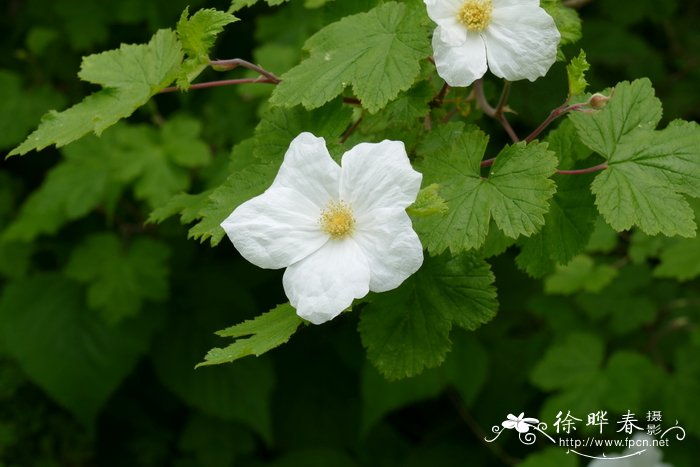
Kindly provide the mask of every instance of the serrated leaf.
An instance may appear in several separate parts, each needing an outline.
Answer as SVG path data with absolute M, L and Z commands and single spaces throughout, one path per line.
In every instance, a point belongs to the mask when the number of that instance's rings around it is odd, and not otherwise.
M 619 83 L 606 107 L 597 113 L 587 114 L 578 113 L 570 115 L 584 143 L 607 159 L 609 167 L 596 177 L 592 185 L 598 208 L 607 222 L 617 231 L 627 230 L 636 225 L 649 235 L 663 234 L 669 236 L 678 235 L 688 237 L 694 236 L 696 228 L 693 211 L 684 196 L 700 197 L 700 125 L 687 122 L 674 122 L 662 131 L 653 131 L 661 117 L 661 106 L 648 79 Z
M 540 277 L 551 271 L 555 264 L 566 264 L 575 256 L 583 251 L 587 244 L 593 231 L 597 213 L 593 197 L 590 192 L 590 184 L 592 176 L 581 175 L 575 176 L 565 176 L 555 176 L 558 189 L 550 204 L 550 210 L 545 216 L 545 223 L 541 231 L 532 237 L 521 242 L 521 252 L 517 259 L 518 265 L 533 277 Z
M 382 108 L 402 91 L 410 88 L 420 71 L 419 61 L 430 55 L 431 51 L 428 38 L 430 30 L 423 11 L 404 4 L 389 2 L 365 13 L 349 16 L 327 26 L 307 40 L 304 47 L 311 55 L 299 65 L 283 75 L 271 98 L 272 104 L 290 107 L 301 104 L 310 109 L 317 108 L 341 94 L 346 87 L 351 86 L 355 95 L 361 100 L 363 107 L 373 113 Z M 360 44 L 356 38 L 363 38 Z
M 42 275 L 13 282 L 8 285 L 0 301 L 0 334 L 3 344 L 3 350 L 17 360 L 27 376 L 59 403 L 71 411 L 85 424 L 91 424 L 100 409 L 135 365 L 140 355 L 147 350 L 150 335 L 153 329 L 152 323 L 143 321 L 130 321 L 116 326 L 107 324 L 96 314 L 85 307 L 83 300 L 83 291 L 76 283 L 57 275 Z
M 207 353 L 203 362 L 199 363 L 197 367 L 231 362 L 249 355 L 259 356 L 266 352 L 287 342 L 304 320 L 297 316 L 294 309 L 288 303 L 278 306 L 272 310 L 255 318 L 230 327 L 216 333 L 222 337 L 234 337 L 235 342 L 224 348 L 214 348 Z
M 368 357 L 376 368 L 388 379 L 392 380 L 415 376 L 427 368 L 435 367 L 442 363 L 451 346 L 449 335 L 454 324 L 471 331 L 494 317 L 497 306 L 496 292 L 493 286 L 494 277 L 485 261 L 464 255 L 452 259 L 444 255 L 437 258 L 427 258 L 419 271 L 395 290 L 377 295 L 362 311 L 359 329 Z
M 480 164 L 486 148 L 487 138 L 480 130 L 465 130 L 458 124 L 444 126 L 434 132 L 418 150 L 422 160 L 418 163 L 419 169 L 424 175 L 424 184 L 439 183 L 442 197 L 446 200 L 449 210 L 444 216 L 416 220 L 415 226 L 424 244 L 431 253 L 440 253 L 448 249 L 454 253 L 476 248 L 483 244 L 487 236 L 491 218 L 507 237 L 532 236 L 544 223 L 544 217 L 549 207 L 548 202 L 555 191 L 555 183 L 549 178 L 556 170 L 557 160 L 544 143 L 522 143 L 505 147 L 496 158 L 488 178 L 481 178 Z
M 213 9 L 201 9 L 189 18 L 189 8 L 185 8 L 177 24 L 177 35 L 187 56 L 178 77 L 178 87 L 187 89 L 192 80 L 205 69 L 209 61 L 209 51 L 214 45 L 216 38 L 223 30 L 225 26 L 239 20 L 231 14 Z
M 83 59 L 79 76 L 82 80 L 101 85 L 103 89 L 87 97 L 80 103 L 62 112 L 51 111 L 43 117 L 39 127 L 19 146 L 11 151 L 9 155 L 22 155 L 34 149 L 40 150 L 50 145 L 63 146 L 82 137 L 91 131 L 98 135 L 121 119 L 129 116 L 139 107 L 174 80 L 183 57 L 181 47 L 174 32 L 170 30 L 160 30 L 152 38 L 148 44 L 132 45 L 122 45 L 119 49 L 88 56 Z
M 569 96 L 572 97 L 584 93 L 588 85 L 584 74 L 591 68 L 586 58 L 585 51 L 581 50 L 578 56 L 573 58 L 566 68 L 569 86 Z
M 568 117 L 575 125 L 584 144 L 604 157 L 610 159 L 623 136 L 638 128 L 654 129 L 662 118 L 662 108 L 661 103 L 655 96 L 654 90 L 650 81 L 646 78 L 628 82 L 623 82 L 618 84 L 611 95 L 611 99 L 603 109 L 594 113 L 571 112 Z
M 162 243 L 146 238 L 137 238 L 127 246 L 122 245 L 119 238 L 114 233 L 92 234 L 74 250 L 66 267 L 66 275 L 88 285 L 87 302 L 90 307 L 101 312 L 102 316 L 108 323 L 113 324 L 140 312 L 146 300 L 161 301 L 167 297 L 168 289 L 168 269 L 166 263 L 170 250 Z

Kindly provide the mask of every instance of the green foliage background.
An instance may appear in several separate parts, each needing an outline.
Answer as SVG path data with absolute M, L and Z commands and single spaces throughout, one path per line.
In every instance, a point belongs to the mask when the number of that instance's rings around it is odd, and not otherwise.
M 664 411 L 666 424 L 676 420 L 689 431 L 685 441 L 665 450 L 665 460 L 677 466 L 692 466 L 700 443 L 700 330 L 700 239 L 651 236 L 649 232 L 688 233 L 687 210 L 700 214 L 699 202 L 667 212 L 679 224 L 665 230 L 647 219 L 629 219 L 608 209 L 607 221 L 623 230 L 634 224 L 648 228 L 615 233 L 590 206 L 592 175 L 576 178 L 554 177 L 558 187 L 549 216 L 573 216 L 591 236 L 566 245 L 551 228 L 514 247 L 497 233 L 519 228 L 496 221 L 468 229 L 479 237 L 457 245 L 432 224 L 415 224 L 433 257 L 411 281 L 447 297 L 462 285 L 485 290 L 472 322 L 447 313 L 440 328 L 414 329 L 416 359 L 399 351 L 408 344 L 381 333 L 391 326 L 408 326 L 404 312 L 430 314 L 433 309 L 412 305 L 414 297 L 403 290 L 373 297 L 372 302 L 323 326 L 302 326 L 287 344 L 262 356 L 194 370 L 208 350 L 231 343 L 213 333 L 284 304 L 280 271 L 263 271 L 241 259 L 227 241 L 215 247 L 187 239 L 188 228 L 169 216 L 180 214 L 186 223 L 204 217 L 188 235 L 218 243 L 217 219 L 261 190 L 252 180 L 275 172 L 260 154 L 282 154 L 288 143 L 276 131 L 293 136 L 306 129 L 337 141 L 354 115 L 336 99 L 340 88 L 319 97 L 292 85 L 252 84 L 161 95 L 149 100 L 169 70 L 145 70 L 143 75 L 160 76 L 151 88 L 133 90 L 146 105 L 101 135 L 0 163 L 0 465 L 5 466 L 317 466 L 366 466 L 475 465 L 576 466 L 579 459 L 543 445 L 524 447 L 512 435 L 487 446 L 482 438 L 509 413 L 523 412 L 551 423 L 559 409 L 580 414 L 607 409 L 612 420 L 624 412 Z M 159 28 L 174 28 L 185 7 L 228 9 L 230 2 L 195 0 L 10 0 L 0 4 L 0 146 L 3 156 L 23 141 L 47 110 L 67 108 L 98 88 L 76 78 L 83 57 L 128 44 L 146 44 Z M 586 77 L 592 90 L 604 90 L 621 81 L 649 77 L 664 108 L 660 129 L 679 118 L 696 122 L 700 116 L 700 5 L 681 1 L 594 0 L 580 8 L 584 39 L 563 51 L 569 59 L 585 49 L 591 68 Z M 310 69 L 325 66 L 322 53 L 354 44 L 335 44 L 321 34 L 301 49 L 312 33 L 348 14 L 369 11 L 377 1 L 293 1 L 260 3 L 235 13 L 240 20 L 224 29 L 210 57 L 248 59 L 279 75 L 309 56 L 309 67 L 292 73 L 300 81 Z M 518 113 L 510 117 L 516 132 L 527 134 L 567 97 L 566 69 L 562 61 L 541 81 L 514 83 L 509 106 Z M 425 81 L 376 115 L 368 114 L 348 142 L 401 137 L 402 126 L 424 116 L 435 90 Z M 383 108 L 394 88 L 406 91 L 414 82 L 405 73 L 423 76 L 431 70 L 402 63 L 383 89 L 369 86 L 350 69 L 343 76 L 371 111 Z M 498 124 L 482 116 L 462 89 L 451 91 L 460 113 L 451 119 L 478 122 L 491 141 L 469 132 L 462 144 L 496 151 L 509 141 Z M 549 138 L 550 148 L 583 160 L 592 154 L 584 146 L 565 147 L 588 123 L 577 116 L 561 123 Z M 484 239 L 499 296 L 496 316 L 487 265 L 464 255 L 450 260 L 439 254 L 481 245 Z M 426 141 L 405 141 L 419 157 L 438 141 L 449 142 L 462 123 L 451 122 Z M 447 263 L 450 271 L 479 271 L 471 283 L 454 284 L 440 275 Z M 85 65 L 80 76 L 92 82 L 113 84 Z M 501 83 L 488 75 L 485 92 L 495 101 Z M 316 110 L 269 108 L 272 103 L 301 103 Z M 429 176 L 441 173 L 427 159 L 417 164 Z M 653 148 L 655 120 L 641 141 Z M 687 174 L 685 194 L 697 193 L 698 184 Z M 224 184 L 228 172 L 237 172 L 235 192 Z M 410 31 L 426 26 L 413 17 L 402 25 Z M 377 370 L 392 378 L 421 373 L 412 378 L 388 382 Z M 517 164 L 519 148 L 501 158 Z M 222 336 L 242 337 L 241 328 L 231 328 Z M 187 64 L 189 73 L 201 72 L 200 61 Z M 554 170 L 544 161 L 538 169 L 547 176 Z M 665 131 L 682 137 L 681 123 Z M 243 355 L 258 352 L 241 346 L 233 350 Z M 208 69 L 198 81 L 218 77 Z M 352 24 L 336 27 L 352 35 Z M 238 70 L 230 76 L 255 76 Z M 455 156 L 447 150 L 437 160 Z

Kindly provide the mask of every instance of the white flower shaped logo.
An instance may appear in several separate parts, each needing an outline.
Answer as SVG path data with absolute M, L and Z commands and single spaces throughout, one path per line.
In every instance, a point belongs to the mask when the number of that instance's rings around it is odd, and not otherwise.
M 244 258 L 260 267 L 271 269 L 286 268 L 283 279 L 285 293 L 301 317 L 315 324 L 320 324 L 336 317 L 357 298 L 364 297 L 369 291 L 382 292 L 396 288 L 422 265 L 423 257 L 422 247 L 405 209 L 415 201 L 423 176 L 412 168 L 402 142 L 386 140 L 376 144 L 362 143 L 347 151 L 342 158 L 342 167 L 332 160 L 323 139 L 305 132 L 292 141 L 273 184 L 262 194 L 240 205 L 221 225 Z
M 502 422 L 502 426 L 507 429 L 511 429 L 515 428 L 519 433 L 528 433 L 531 427 L 536 427 L 540 420 L 533 418 L 524 418 L 524 412 L 517 417 L 511 414 L 507 414 L 507 420 Z
M 438 25 L 433 36 L 433 52 L 438 73 L 450 86 L 468 86 L 483 76 L 488 68 L 495 75 L 510 81 L 525 79 L 532 81 L 545 75 L 556 59 L 560 34 L 552 18 L 539 5 L 539 0 L 424 0 L 430 18 Z

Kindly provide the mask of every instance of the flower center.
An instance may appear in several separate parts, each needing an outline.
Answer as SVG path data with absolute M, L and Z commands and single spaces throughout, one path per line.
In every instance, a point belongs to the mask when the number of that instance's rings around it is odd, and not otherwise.
M 489 25 L 493 9 L 492 0 L 467 0 L 460 9 L 457 14 L 458 21 L 466 27 L 468 31 L 477 32 L 481 32 Z
M 334 239 L 340 239 L 345 237 L 352 233 L 355 223 L 351 207 L 343 201 L 330 201 L 326 207 L 321 212 L 321 216 L 319 220 L 320 225 L 323 231 L 327 233 Z

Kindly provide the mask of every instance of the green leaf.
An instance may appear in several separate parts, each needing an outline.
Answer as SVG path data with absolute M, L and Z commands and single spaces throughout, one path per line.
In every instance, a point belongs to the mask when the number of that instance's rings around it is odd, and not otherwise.
M 42 234 L 53 234 L 67 222 L 83 217 L 110 196 L 114 192 L 119 192 L 122 184 L 114 179 L 111 165 L 100 157 L 103 146 L 98 138 L 89 138 L 67 148 L 64 153 L 65 159 L 49 171 L 43 184 L 27 198 L 15 220 L 9 225 L 3 234 L 3 240 L 31 241 Z
M 580 175 L 576 176 L 563 176 L 555 176 L 558 189 L 551 202 L 549 211 L 545 216 L 545 223 L 541 231 L 532 237 L 522 241 L 521 253 L 517 259 L 517 264 L 533 277 L 540 277 L 551 271 L 555 264 L 566 264 L 585 248 L 593 231 L 597 213 L 590 190 L 591 176 Z
M 431 52 L 428 38 L 430 30 L 423 11 L 404 4 L 389 2 L 368 12 L 346 17 L 327 26 L 307 40 L 304 47 L 311 55 L 299 65 L 283 75 L 271 98 L 272 104 L 290 107 L 301 104 L 310 109 L 317 108 L 341 94 L 347 86 L 351 86 L 355 95 L 361 100 L 363 107 L 373 113 L 384 107 L 388 102 L 396 98 L 399 92 L 408 90 L 420 72 L 419 61 L 429 56 Z M 362 38 L 362 47 L 358 46 L 357 38 Z
M 647 293 L 652 285 L 652 275 L 647 265 L 629 265 L 620 269 L 615 279 L 600 292 L 579 294 L 576 298 L 576 303 L 594 320 L 598 320 L 603 317 L 609 317 L 605 327 L 617 334 L 627 334 L 637 330 L 643 326 L 653 324 L 657 314 L 657 305 L 651 296 Z
M 593 150 L 610 161 L 621 139 L 635 129 L 641 128 L 653 130 L 661 120 L 662 112 L 661 102 L 655 97 L 654 90 L 650 81 L 645 78 L 629 82 L 622 82 L 616 86 L 606 107 L 595 113 L 587 113 L 575 112 L 569 113 L 569 119 L 574 123 L 583 142 Z
M 674 371 L 666 387 L 666 393 L 663 400 L 667 411 L 667 421 L 675 419 L 681 420 L 682 426 L 695 435 L 700 437 L 700 409 L 694 402 L 700 392 L 700 361 L 697 357 L 700 347 L 695 345 L 681 347 L 676 353 L 674 361 Z
M 229 9 L 229 12 L 235 12 L 247 7 L 251 7 L 262 0 L 233 0 Z M 289 0 L 264 0 L 267 5 L 271 6 L 275 6 L 280 5 Z
M 359 328 L 363 344 L 367 349 L 367 355 L 377 369 L 388 379 L 392 380 L 414 376 L 429 368 L 441 365 L 451 346 L 449 335 L 454 324 L 471 331 L 494 317 L 497 306 L 496 292 L 493 286 L 494 277 L 485 261 L 465 255 L 453 258 L 443 256 L 436 258 L 427 257 L 421 269 L 395 290 L 377 295 L 362 311 Z
M 83 59 L 79 76 L 82 80 L 101 85 L 103 89 L 87 97 L 80 103 L 62 112 L 52 111 L 43 117 L 38 129 L 28 136 L 22 144 L 11 151 L 9 155 L 22 155 L 34 149 L 40 150 L 50 145 L 63 146 L 82 137 L 91 131 L 98 135 L 121 119 L 130 116 L 134 110 L 144 104 L 154 95 L 171 83 L 175 78 L 182 59 L 182 50 L 175 33 L 170 30 L 159 30 L 148 44 L 132 45 L 122 45 L 119 49 L 88 56 Z
M 446 200 L 449 210 L 446 215 L 416 220 L 415 226 L 424 244 L 431 253 L 440 253 L 449 248 L 451 252 L 455 253 L 480 247 L 486 239 L 492 217 L 500 230 L 508 237 L 529 236 L 537 232 L 544 223 L 544 217 L 549 207 L 548 201 L 555 192 L 555 184 L 549 177 L 556 171 L 557 160 L 552 152 L 548 151 L 546 143 L 521 143 L 506 147 L 498 154 L 487 179 L 481 177 L 480 164 L 486 148 L 487 138 L 481 131 L 475 130 L 464 131 L 460 124 L 443 126 L 434 132 L 417 151 L 422 158 L 417 169 L 424 174 L 424 184 L 438 183 L 441 187 L 440 194 Z
M 447 356 L 443 365 L 438 368 L 427 370 L 417 377 L 402 381 L 387 381 L 373 366 L 365 365 L 362 371 L 362 391 L 363 397 L 362 420 L 362 431 L 367 434 L 372 427 L 389 413 L 416 402 L 436 397 L 448 387 L 456 388 L 464 404 L 471 405 L 486 380 L 488 363 L 488 355 L 486 351 L 472 335 L 463 332 L 454 334 L 454 344 L 451 352 Z
M 162 243 L 146 238 L 136 238 L 128 247 L 123 245 L 115 234 L 108 233 L 91 235 L 74 249 L 65 270 L 67 276 L 87 284 L 88 288 L 87 300 L 90 307 L 101 312 L 104 319 L 111 324 L 140 313 L 145 300 L 162 301 L 168 296 L 168 269 L 166 263 L 170 250 Z
M 240 358 L 250 355 L 258 356 L 287 342 L 297 329 L 303 320 L 297 316 L 293 308 L 288 304 L 283 304 L 264 314 L 216 333 L 222 337 L 231 337 L 237 340 L 224 348 L 213 348 L 206 354 L 204 362 L 199 363 L 197 367 L 231 362 Z
M 569 85 L 569 97 L 575 96 L 584 93 L 588 85 L 584 74 L 591 68 L 587 61 L 585 52 L 581 50 L 578 56 L 573 58 L 567 68 L 566 66 Z
M 209 51 L 214 45 L 216 38 L 223 30 L 225 26 L 239 20 L 231 14 L 213 9 L 201 9 L 189 18 L 189 6 L 183 12 L 177 24 L 177 35 L 187 56 L 182 65 L 178 78 L 178 86 L 183 89 L 187 89 L 193 79 L 197 76 L 207 67 L 209 60 Z
M 684 196 L 700 197 L 700 125 L 687 122 L 674 122 L 663 131 L 653 131 L 661 116 L 661 106 L 648 79 L 618 84 L 612 97 L 605 108 L 594 114 L 575 113 L 570 115 L 584 143 L 607 159 L 609 167 L 596 177 L 592 186 L 598 208 L 608 223 L 617 231 L 627 230 L 636 225 L 649 235 L 663 234 L 669 236 L 678 235 L 688 237 L 694 236 L 696 228 L 693 211 Z
M 571 262 L 564 266 L 557 266 L 555 273 L 545 279 L 545 291 L 550 294 L 561 294 L 568 295 L 579 291 L 598 292 L 607 286 L 617 275 L 618 271 L 613 267 L 603 264 L 596 265 L 594 260 L 588 256 L 582 255 L 574 258 Z
M 574 43 L 581 39 L 582 35 L 581 28 L 581 20 L 577 11 L 569 7 L 563 5 L 562 0 L 541 0 L 541 7 L 553 18 L 558 29 L 561 35 L 560 46 Z
M 662 371 L 651 362 L 648 357 L 638 353 L 629 351 L 618 351 L 609 358 L 605 371 L 605 377 L 608 382 L 608 389 L 604 399 L 607 407 L 619 413 L 624 413 L 631 408 L 645 407 L 645 403 L 651 403 L 650 397 L 656 393 L 665 377 Z
M 0 109 L 0 126 L 3 130 L 0 134 L 0 149 L 9 148 L 21 142 L 28 132 L 45 112 L 52 108 L 62 107 L 64 103 L 64 98 L 51 89 L 45 86 L 39 86 L 23 89 L 20 76 L 10 71 L 0 70 L 0 101 L 2 105 Z
M 94 313 L 86 308 L 82 299 L 83 291 L 77 284 L 58 275 L 42 275 L 9 283 L 0 301 L 0 333 L 5 351 L 15 358 L 29 378 L 49 394 L 52 398 L 75 414 L 83 423 L 90 424 L 106 401 L 132 369 L 140 356 L 147 348 L 152 327 L 152 322 L 130 321 L 117 326 L 107 324 Z
M 603 361 L 604 353 L 604 345 L 600 338 L 593 335 L 581 333 L 575 333 L 570 335 L 562 342 L 551 347 L 533 369 L 531 375 L 532 382 L 541 389 L 548 391 L 565 388 L 580 387 L 586 387 L 591 381 L 596 379 Z
M 654 272 L 654 276 L 666 278 L 674 278 L 680 281 L 688 281 L 700 276 L 700 235 L 690 239 L 681 239 L 664 248 L 661 253 L 660 258 L 661 262 Z

